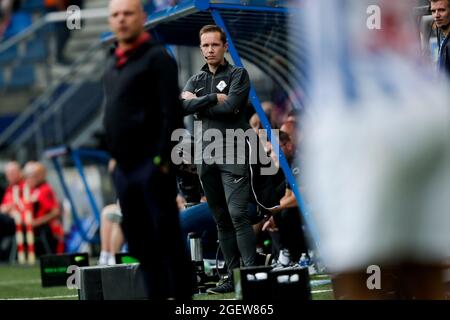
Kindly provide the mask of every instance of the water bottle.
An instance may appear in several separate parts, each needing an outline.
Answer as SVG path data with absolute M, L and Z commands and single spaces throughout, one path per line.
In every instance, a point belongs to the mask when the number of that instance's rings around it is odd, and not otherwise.
M 206 280 L 206 276 L 205 271 L 203 257 L 201 241 L 201 237 L 196 233 L 192 232 L 193 233 L 189 233 L 189 239 L 191 255 L 191 259 L 193 267 L 195 271 L 196 283 L 197 289 L 200 290 Z
M 300 261 L 299 259 L 299 264 L 301 268 L 307 268 L 309 265 L 309 259 L 306 254 L 307 253 L 303 253 L 301 256 Z
M 191 260 L 197 262 L 201 262 L 203 265 L 203 258 L 201 240 L 200 236 L 193 232 L 188 234 L 189 238 L 191 255 Z

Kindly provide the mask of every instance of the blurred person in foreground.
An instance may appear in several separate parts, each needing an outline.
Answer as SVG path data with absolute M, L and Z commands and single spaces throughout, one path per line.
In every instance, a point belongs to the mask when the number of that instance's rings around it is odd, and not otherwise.
M 333 280 L 335 296 L 339 299 L 445 299 L 443 272 L 444 261 L 450 254 L 450 221 L 448 192 L 450 188 L 450 116 L 448 84 L 434 76 L 429 65 L 420 64 L 420 46 L 411 13 L 414 3 L 399 1 L 376 1 L 346 0 L 332 1 L 318 0 L 304 8 L 311 44 L 311 104 L 304 118 L 303 150 L 301 155 L 302 173 L 298 183 L 304 188 L 307 202 L 317 223 L 321 254 Z M 361 15 L 373 4 L 380 6 L 382 28 L 378 28 L 372 17 Z
M 182 240 L 176 201 L 176 179 L 170 157 L 171 151 L 171 134 L 175 129 L 183 127 L 182 111 L 179 95 L 177 66 L 164 47 L 155 41 L 143 27 L 147 17 L 139 0 L 112 0 L 109 4 L 109 24 L 116 37 L 116 45 L 111 49 L 107 59 L 104 78 L 105 98 L 106 99 L 104 121 L 107 142 L 112 156 L 117 162 L 113 177 L 123 217 L 122 226 L 125 237 L 128 243 L 129 253 L 140 261 L 149 298 L 157 300 L 173 298 L 178 299 L 191 299 L 193 279 L 189 259 Z

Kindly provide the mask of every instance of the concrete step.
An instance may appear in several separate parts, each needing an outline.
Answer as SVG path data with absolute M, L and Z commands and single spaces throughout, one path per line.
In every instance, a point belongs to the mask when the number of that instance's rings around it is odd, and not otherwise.
M 87 38 L 71 39 L 67 44 L 65 49 L 65 53 L 68 55 L 76 54 L 80 54 L 83 52 L 88 48 L 95 43 L 100 41 L 100 37 L 97 37 L 93 38 Z
M 18 113 L 24 111 L 29 104 L 31 100 L 40 94 L 43 91 L 35 88 L 29 88 L 29 89 L 12 92 L 1 93 L 1 103 L 0 114 L 9 114 Z
M 73 30 L 74 34 L 80 34 L 78 35 L 87 34 L 99 34 L 105 31 L 109 31 L 109 26 L 107 22 L 108 21 L 104 21 L 97 19 L 93 20 L 89 20 L 85 22 L 80 30 Z
M 108 6 L 109 1 L 107 0 L 88 0 L 90 1 L 85 1 L 84 6 L 84 8 L 88 9 L 95 8 L 107 8 Z
M 73 81 L 78 81 L 89 78 L 90 79 L 96 77 L 101 76 L 103 72 L 102 66 L 104 65 L 105 57 L 105 53 L 102 49 L 93 55 L 81 65 L 80 65 L 72 75 Z M 69 71 L 70 66 L 66 66 L 58 64 L 52 66 L 51 72 L 53 81 L 57 81 L 60 77 L 65 75 Z M 77 54 L 66 54 L 68 58 L 75 60 L 77 58 Z M 99 73 L 99 67 L 101 71 Z M 78 53 L 81 54 L 81 52 Z
M 94 40 L 100 39 L 102 34 L 109 31 L 109 29 L 108 25 L 97 25 L 93 26 L 87 26 L 83 28 L 80 30 L 74 30 L 71 32 L 71 36 L 69 40 L 69 42 L 75 42 L 79 40 L 83 40 L 82 41 L 87 39 Z

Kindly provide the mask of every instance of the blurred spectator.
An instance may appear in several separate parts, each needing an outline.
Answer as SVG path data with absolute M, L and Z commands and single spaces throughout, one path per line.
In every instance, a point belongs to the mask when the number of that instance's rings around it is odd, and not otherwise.
M 296 122 L 298 124 L 299 124 L 300 118 L 299 119 L 300 114 L 299 110 L 295 109 L 292 109 L 287 115 L 286 123 L 287 122 L 291 122 L 289 121 Z
M 186 163 L 182 163 L 177 169 L 177 176 L 178 196 L 177 201 L 180 201 L 179 209 L 183 210 L 191 206 L 199 203 L 205 199 L 204 194 L 197 172 L 195 165 Z
M 268 230 L 271 234 L 273 242 L 273 256 L 278 257 L 275 268 L 286 267 L 295 265 L 299 260 L 302 253 L 308 254 L 307 246 L 303 229 L 303 225 L 298 206 L 295 196 L 284 177 L 283 171 L 279 170 L 277 175 L 279 180 L 277 191 L 281 198 L 279 207 L 271 210 L 272 215 L 264 225 L 262 230 Z M 284 154 L 289 165 L 292 166 L 296 153 L 296 147 L 287 133 L 280 131 L 279 136 L 279 145 Z M 294 175 L 298 175 L 299 171 L 298 168 L 292 168 Z
M 433 19 L 438 29 L 437 34 L 438 39 L 439 55 L 438 66 L 439 64 L 439 69 L 446 73 L 450 78 L 450 0 L 430 0 L 430 7 L 432 14 Z
M 3 181 L 1 181 L 0 184 L 0 199 L 3 199 L 4 193 L 5 195 L 6 188 L 6 187 L 7 186 L 3 185 Z
M 101 243 L 101 250 L 98 265 L 113 265 L 116 263 L 115 258 L 115 254 L 119 252 L 125 242 L 123 231 L 121 226 L 122 220 L 122 214 L 119 203 L 110 204 L 104 207 L 101 213 L 100 231 Z M 111 176 L 113 176 L 116 165 L 116 161 L 114 159 L 110 159 L 108 166 L 108 171 Z
M 15 209 L 17 198 L 20 197 L 24 183 L 22 172 L 20 165 L 14 161 L 10 161 L 5 166 L 5 172 L 6 178 L 8 182 L 8 186 L 3 197 L 0 207 L 0 244 L 5 237 L 12 236 L 15 234 L 15 221 L 13 217 L 13 213 Z M 0 256 L 4 256 L 2 252 L 0 252 Z
M 13 235 L 15 234 L 15 223 L 12 215 L 17 209 L 18 202 L 21 201 L 22 194 L 25 183 L 30 189 L 30 197 L 33 204 L 33 218 L 32 225 L 34 229 L 34 234 L 36 238 L 36 254 L 39 255 L 45 253 L 62 253 L 64 250 L 64 235 L 62 227 L 58 219 L 60 215 L 60 208 L 53 191 L 46 181 L 46 172 L 45 168 L 41 163 L 32 161 L 27 163 L 24 169 L 26 180 L 23 180 L 21 168 L 18 163 L 14 162 L 7 163 L 5 170 L 6 175 L 9 185 L 3 198 L 0 210 L 0 238 Z
M 180 0 L 150 0 L 147 2 L 153 2 L 154 7 L 154 11 L 158 11 L 174 6 L 180 2 Z
M 1 40 L 6 29 L 8 25 L 10 18 L 11 5 L 12 1 L 10 0 L 0 0 L 0 40 Z
M 298 127 L 298 123 L 295 121 L 291 120 L 287 120 L 281 125 L 280 130 L 281 131 L 287 133 L 294 146 L 297 146 L 299 141 L 298 140 L 298 134 L 299 136 Z
M 67 58 L 64 52 L 67 43 L 70 37 L 71 33 L 66 24 L 66 20 L 54 23 L 54 27 L 56 40 L 56 61 L 61 64 L 66 65 L 70 64 L 73 62 Z M 84 0 L 44 0 L 44 4 L 47 12 L 49 13 L 52 12 L 65 11 L 69 6 L 73 5 L 77 6 L 82 9 Z
M 270 124 L 272 129 L 277 129 L 278 127 L 278 125 L 274 116 L 274 113 L 275 105 L 273 102 L 269 101 L 263 101 L 261 104 L 261 106 Z
M 5 175 L 8 182 L 8 186 L 3 197 L 2 204 L 1 202 L 0 210 L 2 213 L 9 214 L 13 211 L 14 207 L 14 194 L 19 197 L 21 194 L 24 182 L 21 168 L 19 164 L 14 161 L 10 161 L 5 166 Z
M 100 233 L 101 239 L 101 251 L 98 263 L 100 265 L 112 265 L 116 264 L 115 258 L 115 254 L 119 253 L 125 241 L 122 229 L 121 230 L 122 214 L 120 208 L 118 204 L 111 204 L 104 207 L 101 213 Z
M 13 12 L 19 10 L 21 2 L 20 0 L 0 0 L 0 42 L 5 35 L 6 31 L 10 25 L 12 20 L 12 16 Z
M 256 113 L 254 113 L 251 117 L 249 121 L 250 125 L 254 131 L 258 134 L 259 133 L 259 129 L 262 129 L 261 122 L 258 114 Z
M 274 129 L 278 128 L 278 125 L 275 120 L 273 116 L 274 104 L 269 101 L 265 101 L 261 103 L 262 110 L 263 109 L 266 116 L 272 129 Z M 251 127 L 258 133 L 257 129 L 262 129 L 263 127 L 260 119 L 258 113 L 254 112 L 252 116 L 250 117 L 249 122 Z
M 38 162 L 27 163 L 24 169 L 26 178 L 26 184 L 30 187 L 31 199 L 33 203 L 33 220 L 32 225 L 34 229 L 34 233 L 36 238 L 36 252 L 37 256 L 43 253 L 64 253 L 64 231 L 60 222 L 61 212 L 60 206 L 52 187 L 46 182 L 46 168 L 42 163 Z

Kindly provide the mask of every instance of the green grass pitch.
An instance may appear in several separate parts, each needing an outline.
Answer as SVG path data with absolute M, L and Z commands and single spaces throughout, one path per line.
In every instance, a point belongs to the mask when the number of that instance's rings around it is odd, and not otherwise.
M 0 265 L 0 299 L 14 299 L 37 300 L 77 300 L 78 296 L 77 291 L 68 289 L 65 287 L 59 287 L 43 288 L 41 285 L 40 270 L 38 266 L 31 267 L 25 266 Z M 328 284 L 312 288 L 312 295 L 314 300 L 328 300 L 333 299 L 333 293 L 331 289 L 331 285 Z M 234 293 L 220 295 L 195 295 L 193 300 L 211 300 L 234 299 Z M 312 280 L 322 280 L 327 279 L 327 276 L 311 276 Z

